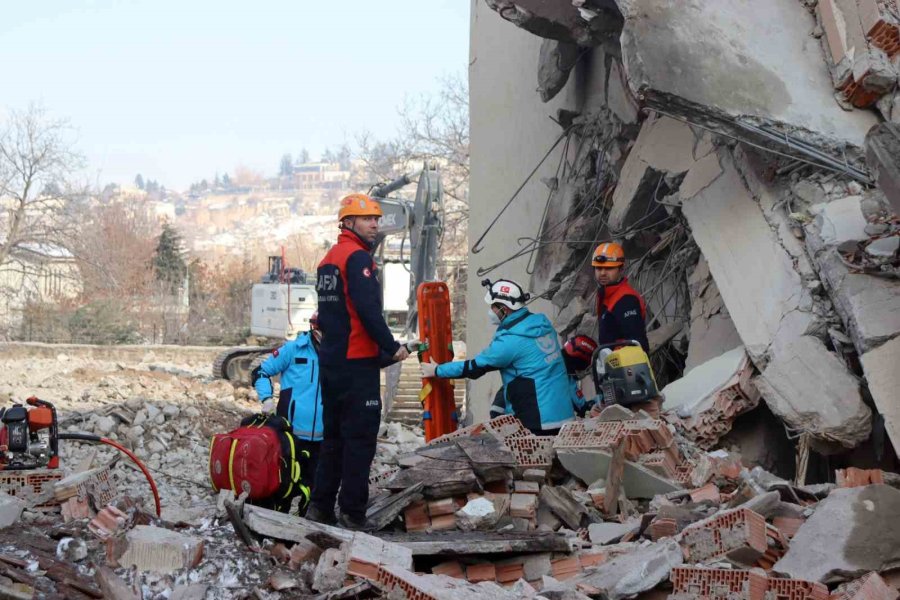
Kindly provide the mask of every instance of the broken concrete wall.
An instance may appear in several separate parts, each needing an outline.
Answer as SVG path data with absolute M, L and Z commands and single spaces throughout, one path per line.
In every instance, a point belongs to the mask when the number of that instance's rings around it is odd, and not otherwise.
M 541 39 L 510 25 L 482 2 L 472 2 L 470 69 L 471 169 L 469 231 L 471 240 L 477 240 L 516 189 L 560 135 L 562 129 L 550 119 L 558 108 L 573 108 L 575 101 L 572 81 L 551 103 L 543 104 L 535 91 L 535 68 L 541 44 Z M 519 194 L 509 212 L 502 216 L 485 240 L 480 253 L 470 255 L 471 278 L 467 293 L 468 306 L 467 341 L 470 356 L 474 356 L 490 342 L 493 331 L 488 322 L 483 288 L 478 283 L 482 277 L 476 272 L 506 259 L 519 248 L 518 239 L 525 235 L 534 235 L 538 230 L 548 191 L 539 178 L 552 176 L 562 148 L 558 147 Z M 491 399 L 499 385 L 499 377 L 492 374 L 471 382 L 468 396 L 472 415 L 475 420 L 486 420 Z M 529 279 L 526 269 L 528 255 L 514 260 L 485 275 L 494 279 L 502 277 L 518 280 L 527 287 Z M 534 310 L 550 312 L 547 304 L 540 302 L 533 305 Z
M 815 20 L 800 2 L 769 0 L 751 3 L 704 0 L 687 4 L 654 0 L 616 0 L 626 19 L 621 39 L 626 70 L 632 87 L 648 104 L 695 119 L 705 117 L 723 123 L 776 125 L 803 140 L 839 148 L 847 143 L 860 149 L 866 132 L 876 121 L 873 114 L 863 112 L 845 113 L 832 99 L 832 84 L 817 41 L 808 35 L 815 26 Z

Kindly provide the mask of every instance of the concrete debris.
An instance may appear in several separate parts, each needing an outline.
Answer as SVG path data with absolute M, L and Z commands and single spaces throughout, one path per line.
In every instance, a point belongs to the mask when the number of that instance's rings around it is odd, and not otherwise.
M 557 95 L 565 85 L 569 77 L 569 73 L 575 65 L 580 54 L 580 48 L 574 44 L 552 40 L 544 40 L 541 46 L 540 52 L 538 74 L 538 88 L 542 101 L 547 102 Z
M 611 600 L 626 598 L 654 588 L 661 582 L 667 579 L 672 568 L 681 565 L 683 561 L 682 550 L 675 541 L 666 540 L 653 544 L 648 544 L 611 559 L 571 582 L 598 590 Z
M 675 411 L 687 436 L 704 448 L 710 448 L 719 441 L 720 437 L 729 431 L 736 417 L 756 407 L 759 401 L 759 393 L 750 381 L 753 370 L 753 366 L 742 345 L 694 368 L 683 377 L 665 387 L 662 391 L 665 400 L 662 409 Z
M 13 525 L 18 522 L 27 504 L 24 500 L 8 494 L 0 492 L 0 529 L 4 529 Z
M 124 567 L 134 566 L 143 571 L 151 571 L 166 574 L 197 566 L 203 556 L 203 540 L 171 530 L 153 526 L 137 525 L 125 534 L 126 547 L 122 554 L 114 557 L 115 562 Z
M 796 578 L 827 583 L 841 581 L 873 571 L 882 571 L 900 566 L 900 528 L 892 517 L 900 507 L 900 491 L 885 485 L 871 485 L 835 490 L 817 506 L 812 516 L 799 528 L 786 555 L 774 565 L 774 571 Z
M 770 409 L 795 429 L 808 432 L 820 440 L 837 443 L 845 447 L 854 447 L 867 439 L 871 431 L 871 412 L 863 401 L 858 380 L 847 372 L 846 368 L 834 354 L 828 352 L 820 340 L 811 336 L 802 336 L 780 348 L 777 360 L 773 360 L 754 381 Z M 803 382 L 817 381 L 815 388 Z
M 600 7 L 591 12 L 591 19 L 585 19 L 579 9 L 570 2 L 543 2 L 539 0 L 489 0 L 485 3 L 504 19 L 538 36 L 584 46 L 595 46 L 621 27 L 621 18 L 614 7 Z

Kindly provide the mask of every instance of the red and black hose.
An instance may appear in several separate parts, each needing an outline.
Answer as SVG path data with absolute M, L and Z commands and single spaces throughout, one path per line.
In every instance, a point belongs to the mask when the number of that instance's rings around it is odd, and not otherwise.
M 58 438 L 62 440 L 72 440 L 106 444 L 113 447 L 127 455 L 138 467 L 142 471 L 150 486 L 154 499 L 157 517 L 161 517 L 161 503 L 156 485 L 148 470 L 140 460 L 129 450 L 111 439 L 92 434 L 76 432 L 72 433 L 59 433 Z

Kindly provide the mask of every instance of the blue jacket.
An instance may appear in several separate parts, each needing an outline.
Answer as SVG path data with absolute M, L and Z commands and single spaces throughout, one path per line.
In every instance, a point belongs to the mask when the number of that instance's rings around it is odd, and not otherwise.
M 444 378 L 466 378 L 475 379 L 490 371 L 499 370 L 504 387 L 505 409 L 522 421 L 526 428 L 533 431 L 555 429 L 575 417 L 573 406 L 579 406 L 584 402 L 576 393 L 576 388 L 567 373 L 557 335 L 548 318 L 522 308 L 507 316 L 500 324 L 489 346 L 472 359 L 447 363 L 437 366 L 436 376 Z
M 310 333 L 303 333 L 279 348 L 255 370 L 252 376 L 260 401 L 264 401 L 272 397 L 273 391 L 271 377 L 280 375 L 280 392 L 276 412 L 290 420 L 295 435 L 303 440 L 321 441 L 323 436 L 322 407 L 322 398 L 319 380 L 319 358 Z

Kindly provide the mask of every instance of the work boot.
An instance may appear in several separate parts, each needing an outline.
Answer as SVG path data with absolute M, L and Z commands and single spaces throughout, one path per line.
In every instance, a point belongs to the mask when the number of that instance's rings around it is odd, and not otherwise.
M 368 529 L 368 524 L 365 518 L 360 519 L 352 517 L 349 515 L 342 513 L 338 519 L 338 526 L 347 530 L 360 531 L 364 531 Z
M 328 512 L 321 510 L 314 504 L 310 504 L 307 508 L 304 518 L 308 520 L 313 521 L 327 525 L 334 525 L 337 523 L 337 519 L 333 511 Z

